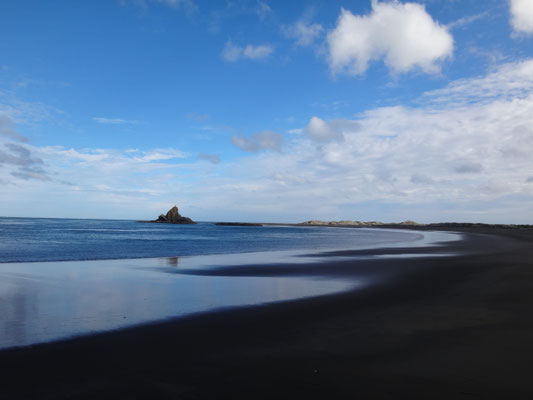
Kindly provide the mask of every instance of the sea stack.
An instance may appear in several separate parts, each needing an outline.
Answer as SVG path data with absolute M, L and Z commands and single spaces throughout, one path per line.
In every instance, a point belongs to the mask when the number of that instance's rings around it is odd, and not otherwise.
M 197 224 L 193 220 L 187 217 L 181 216 L 178 211 L 178 207 L 174 205 L 166 214 L 161 214 L 158 219 L 150 222 L 160 223 L 181 224 Z

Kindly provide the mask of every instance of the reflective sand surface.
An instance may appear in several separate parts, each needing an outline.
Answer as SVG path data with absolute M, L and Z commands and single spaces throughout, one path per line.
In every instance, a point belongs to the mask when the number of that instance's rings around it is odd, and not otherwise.
M 82 334 L 86 334 L 169 318 L 235 306 L 244 306 L 319 295 L 340 291 L 354 286 L 355 282 L 296 278 L 272 278 L 201 276 L 163 273 L 165 268 L 177 268 L 177 258 L 161 259 L 33 263 L 0 264 L 0 348 L 32 344 Z M 194 267 L 199 268 L 199 261 L 194 259 Z
M 0 348 L 21 346 L 120 328 L 203 312 L 213 311 L 229 307 L 254 305 L 329 294 L 365 285 L 365 280 L 301 276 L 239 276 L 195 275 L 194 270 L 219 269 L 228 266 L 262 264 L 276 263 L 293 264 L 324 262 L 319 256 L 305 256 L 296 251 L 279 251 L 220 255 L 121 260 L 74 261 L 21 263 L 0 263 Z M 434 242 L 446 240 L 456 240 L 458 236 L 451 234 L 425 234 L 419 241 L 410 241 L 409 246 L 425 246 Z

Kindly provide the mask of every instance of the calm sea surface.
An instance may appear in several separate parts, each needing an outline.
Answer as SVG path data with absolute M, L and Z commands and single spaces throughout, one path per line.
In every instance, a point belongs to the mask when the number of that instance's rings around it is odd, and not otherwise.
M 0 218 L 0 262 L 62 261 L 162 257 L 290 250 L 365 248 L 404 242 L 414 242 L 422 239 L 419 233 L 368 229 L 360 229 L 316 227 L 287 227 L 279 226 L 245 227 L 217 226 L 213 223 L 200 223 L 196 225 L 177 225 L 138 223 L 134 221 L 114 220 L 44 219 Z
M 420 247 L 420 254 L 424 254 L 424 247 L 435 242 L 458 239 L 457 235 L 448 233 L 309 227 L 238 227 L 216 226 L 212 223 L 201 223 L 197 225 L 170 225 L 138 223 L 131 221 L 4 218 L 0 218 L 0 348 L 23 346 L 123 328 L 201 313 L 215 312 L 227 308 L 249 306 L 326 295 L 370 285 L 368 276 L 357 275 L 357 259 L 353 263 L 355 273 L 348 278 L 305 273 L 307 264 L 325 262 L 308 254 L 322 250 L 375 248 L 380 247 Z M 249 272 L 260 264 L 268 268 L 261 274 L 234 273 L 229 276 L 225 271 L 239 265 Z M 288 274 L 268 273 L 269 266 L 281 264 L 288 267 Z M 289 272 L 294 265 L 298 273 Z

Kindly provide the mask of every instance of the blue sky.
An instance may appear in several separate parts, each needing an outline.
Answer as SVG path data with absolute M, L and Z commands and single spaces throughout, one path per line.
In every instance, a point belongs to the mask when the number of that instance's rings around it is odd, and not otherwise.
M 198 220 L 243 220 L 296 222 L 311 219 L 465 221 L 533 223 L 533 162 L 529 160 L 533 147 L 533 0 L 318 1 L 274 1 L 126 0 L 80 2 L 2 1 L 0 13 L 0 215 L 99 218 L 152 218 L 177 203 L 184 214 Z

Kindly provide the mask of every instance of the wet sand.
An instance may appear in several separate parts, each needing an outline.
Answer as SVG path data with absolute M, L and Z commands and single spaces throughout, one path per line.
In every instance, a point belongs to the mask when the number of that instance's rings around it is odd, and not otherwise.
M 310 299 L 224 311 L 83 338 L 0 352 L 1 383 L 0 399 L 127 398 L 211 399 L 218 398 L 304 398 L 421 399 L 502 398 L 533 399 L 532 365 L 533 360 L 533 231 L 516 229 L 464 229 L 465 240 L 431 248 L 348 251 L 323 256 L 323 263 L 268 266 L 242 266 L 224 269 L 226 275 L 267 275 L 286 276 L 294 274 L 345 278 L 367 276 L 372 284 L 363 289 Z M 393 258 L 408 251 L 421 256 L 412 258 Z M 428 254 L 458 254 L 451 257 L 424 257 Z

